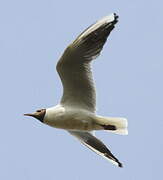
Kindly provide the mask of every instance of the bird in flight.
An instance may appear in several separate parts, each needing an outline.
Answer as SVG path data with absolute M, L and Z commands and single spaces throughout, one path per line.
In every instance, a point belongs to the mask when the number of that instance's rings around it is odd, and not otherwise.
M 98 57 L 109 35 L 114 28 L 116 23 L 118 22 L 118 17 L 115 13 L 101 19 L 94 24 L 90 26 L 84 31 L 68 46 L 59 60 L 56 67 L 58 73 L 62 82 L 63 88 L 63 95 L 59 104 L 53 107 L 45 109 L 40 109 L 33 113 L 23 114 L 27 116 L 31 116 L 48 125 L 57 128 L 63 129 L 68 131 L 72 135 L 76 137 L 79 141 L 98 154 L 109 160 L 114 164 L 122 168 L 122 163 L 118 160 L 104 144 L 104 143 L 94 136 L 93 131 L 96 130 L 104 130 L 119 134 L 123 134 L 124 135 L 128 134 L 127 127 L 127 119 L 123 118 L 111 117 L 106 117 L 100 116 L 96 114 L 96 93 L 91 70 L 91 61 Z

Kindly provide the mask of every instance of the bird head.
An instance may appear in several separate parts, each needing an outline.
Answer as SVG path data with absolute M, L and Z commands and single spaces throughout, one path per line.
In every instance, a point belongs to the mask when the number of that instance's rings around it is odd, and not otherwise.
M 42 109 L 38 110 L 36 112 L 32 113 L 23 114 L 26 116 L 31 116 L 37 119 L 42 122 L 43 122 L 45 114 L 46 114 L 46 109 Z

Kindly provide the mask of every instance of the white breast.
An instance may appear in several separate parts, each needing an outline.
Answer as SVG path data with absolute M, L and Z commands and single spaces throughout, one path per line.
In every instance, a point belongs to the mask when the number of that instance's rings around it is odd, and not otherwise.
M 44 121 L 45 123 L 49 121 L 53 121 L 63 114 L 65 113 L 65 108 L 63 106 L 59 105 L 52 107 L 46 109 L 46 113 L 44 119 Z

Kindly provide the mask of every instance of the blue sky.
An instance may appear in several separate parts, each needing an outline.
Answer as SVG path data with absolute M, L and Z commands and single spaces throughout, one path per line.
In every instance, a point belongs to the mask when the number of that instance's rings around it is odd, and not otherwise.
M 143 0 L 131 1 L 127 0 L 119 1 L 116 0 L 112 1 L 105 0 L 95 1 L 78 1 L 30 0 L 26 1 L 18 0 L 13 1 L 12 0 L 0 1 L 0 73 L 1 91 L 0 95 L 1 111 L 0 140 L 1 144 L 0 153 L 0 179 L 7 180 L 11 179 L 20 180 L 36 180 L 73 179 L 77 180 L 88 179 L 120 179 L 129 180 L 146 179 L 151 180 L 155 179 L 162 180 L 163 143 L 162 139 L 163 115 L 163 84 L 163 48 L 162 44 L 163 40 L 163 13 L 162 8 L 163 4 L 161 0 L 151 1 Z M 98 114 L 108 116 L 123 116 L 128 118 L 129 126 L 129 136 L 123 136 L 116 135 L 105 132 L 96 132 L 97 136 L 102 139 L 105 143 L 124 165 L 122 169 L 118 168 L 86 148 L 73 138 L 67 132 L 49 127 L 31 118 L 23 117 L 23 113 L 32 112 L 39 108 L 52 106 L 58 103 L 62 94 L 62 87 L 58 76 L 55 70 L 55 66 L 59 58 L 67 45 L 75 39 L 78 34 L 98 19 L 115 11 L 119 16 L 119 22 L 109 38 L 103 50 L 101 55 L 93 64 L 93 68 L 97 90 L 97 98 Z

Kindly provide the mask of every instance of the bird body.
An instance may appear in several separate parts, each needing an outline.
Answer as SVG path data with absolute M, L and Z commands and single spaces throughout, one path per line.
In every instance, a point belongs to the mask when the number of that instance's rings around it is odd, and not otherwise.
M 95 129 L 93 128 L 97 128 L 95 123 L 94 123 L 93 119 L 95 115 L 94 114 L 82 109 L 67 107 L 65 107 L 61 105 L 57 105 L 57 106 L 50 108 L 47 109 L 46 112 L 44 119 L 44 123 L 45 123 L 53 127 L 69 130 L 74 130 L 91 131 Z
M 100 116 L 96 114 L 96 93 L 92 74 L 91 69 L 91 61 L 100 55 L 100 53 L 110 33 L 114 28 L 115 25 L 118 21 L 118 16 L 115 14 L 111 14 L 110 16 L 106 16 L 89 27 L 84 31 L 68 46 L 59 60 L 56 68 L 62 82 L 63 88 L 63 95 L 59 104 L 56 106 L 50 108 L 38 110 L 34 113 L 25 115 L 31 116 L 50 126 L 66 130 L 72 135 L 74 136 L 89 148 L 98 154 L 109 160 L 120 167 L 123 165 L 119 161 L 104 144 L 92 134 L 92 131 L 97 130 L 106 130 L 114 133 L 121 134 L 127 134 L 127 119 L 123 118 L 113 117 L 106 117 Z
M 69 107 L 65 107 L 61 105 L 59 105 L 49 108 L 46 109 L 46 113 L 44 119 L 44 123 L 53 127 L 67 130 L 82 131 L 104 130 L 109 130 L 114 133 L 121 134 L 127 134 L 127 128 L 126 130 L 127 125 L 127 121 L 125 118 L 105 117 L 99 116 L 95 114 L 97 113 L 93 113 L 84 109 L 72 107 L 68 106 Z M 110 128 L 111 129 L 106 129 L 107 124 L 108 125 L 110 125 Z M 112 129 L 111 127 L 114 126 L 115 126 L 116 129 Z

